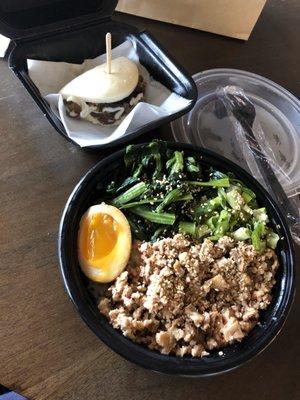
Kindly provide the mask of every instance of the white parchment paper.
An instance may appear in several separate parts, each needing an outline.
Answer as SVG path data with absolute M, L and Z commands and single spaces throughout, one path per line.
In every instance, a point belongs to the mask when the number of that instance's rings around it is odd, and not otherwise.
M 106 56 L 104 54 L 93 59 L 86 60 L 80 65 L 61 62 L 55 62 L 36 60 L 27 60 L 29 76 L 45 98 L 49 103 L 52 109 L 61 120 L 69 137 L 82 147 L 86 147 L 110 143 L 121 137 L 129 134 L 147 124 L 163 117 L 179 111 L 186 107 L 191 101 L 172 92 L 150 76 L 148 72 L 139 62 L 139 58 L 132 42 L 128 40 L 112 50 L 112 57 L 126 56 L 137 64 L 140 73 L 147 82 L 144 101 L 137 104 L 127 117 L 117 126 L 105 126 L 95 125 L 86 121 L 74 119 L 67 116 L 63 102 L 62 96 L 58 94 L 59 90 L 66 84 L 77 76 L 90 69 L 105 62 Z
M 0 35 L 0 58 L 2 58 L 6 55 L 5 54 L 10 42 L 10 39 L 2 35 Z

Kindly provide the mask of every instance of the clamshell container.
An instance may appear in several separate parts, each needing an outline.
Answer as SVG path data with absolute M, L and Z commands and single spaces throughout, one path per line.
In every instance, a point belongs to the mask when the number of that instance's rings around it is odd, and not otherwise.
M 114 48 L 129 38 L 134 43 L 141 63 L 153 77 L 173 92 L 191 101 L 188 106 L 178 112 L 161 118 L 139 128 L 135 131 L 108 144 L 93 146 L 93 148 L 110 147 L 130 140 L 145 132 L 179 117 L 189 111 L 195 103 L 197 96 L 197 91 L 193 80 L 171 55 L 147 31 L 140 31 L 135 27 L 112 20 L 112 14 L 117 4 L 117 0 L 88 0 L 82 1 L 74 0 L 70 1 L 48 0 L 1 0 L 0 5 L 0 33 L 12 39 L 13 43 L 8 60 L 9 66 L 20 80 L 46 117 L 56 130 L 68 140 L 73 142 L 67 135 L 62 123 L 52 110 L 28 75 L 27 64 L 27 59 L 31 59 L 75 63 L 81 63 L 86 59 L 91 59 L 105 52 L 105 36 L 107 32 L 112 32 Z

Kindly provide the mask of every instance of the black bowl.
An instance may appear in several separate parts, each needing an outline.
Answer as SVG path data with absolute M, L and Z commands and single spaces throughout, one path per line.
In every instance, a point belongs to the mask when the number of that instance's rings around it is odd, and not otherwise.
M 65 287 L 69 295 L 81 317 L 97 336 L 108 346 L 126 359 L 144 367 L 158 372 L 188 376 L 205 376 L 221 373 L 235 368 L 248 361 L 269 345 L 278 333 L 286 320 L 293 298 L 295 277 L 294 256 L 292 240 L 285 220 L 276 203 L 257 181 L 237 165 L 211 151 L 185 144 L 169 143 L 171 149 L 182 149 L 189 153 L 196 153 L 201 156 L 202 163 L 225 172 L 232 172 L 256 193 L 259 204 L 267 208 L 273 228 L 281 237 L 277 249 L 280 265 L 276 278 L 277 282 L 273 290 L 273 299 L 271 305 L 260 316 L 260 322 L 241 343 L 237 343 L 222 349 L 223 354 L 219 356 L 219 350 L 212 351 L 210 355 L 204 358 L 180 357 L 169 355 L 164 355 L 146 348 L 129 340 L 111 326 L 103 315 L 99 313 L 95 301 L 87 288 L 87 282 L 79 267 L 77 253 L 77 235 L 80 219 L 86 209 L 96 201 L 96 182 L 106 177 L 108 172 L 116 168 L 122 167 L 124 150 L 119 151 L 99 162 L 82 178 L 73 191 L 64 210 L 59 230 L 58 248 L 60 267 Z

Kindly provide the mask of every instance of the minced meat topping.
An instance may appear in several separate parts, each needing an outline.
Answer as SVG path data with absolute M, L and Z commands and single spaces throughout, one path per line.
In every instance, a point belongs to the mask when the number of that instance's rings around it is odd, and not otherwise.
M 100 312 L 106 316 L 114 328 L 120 329 L 125 336 L 138 343 L 143 344 L 164 354 L 189 355 L 196 357 L 208 355 L 211 349 L 223 347 L 236 341 L 241 341 L 257 323 L 259 318 L 259 310 L 266 309 L 271 300 L 271 290 L 275 282 L 274 276 L 278 266 L 278 260 L 274 251 L 268 248 L 264 253 L 258 254 L 251 245 L 237 241 L 225 236 L 215 243 L 207 239 L 198 244 L 182 234 L 177 234 L 173 237 L 151 242 L 135 243 L 128 267 L 109 288 L 106 296 L 101 298 L 99 305 Z

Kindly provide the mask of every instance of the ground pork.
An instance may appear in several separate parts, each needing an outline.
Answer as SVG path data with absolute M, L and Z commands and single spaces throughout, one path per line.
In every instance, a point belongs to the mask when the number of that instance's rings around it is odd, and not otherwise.
M 181 356 L 188 355 L 199 357 L 209 354 L 209 350 L 222 347 L 237 341 L 241 341 L 258 322 L 259 310 L 266 309 L 271 300 L 271 290 L 275 282 L 274 276 L 278 266 L 278 260 L 274 250 L 268 249 L 262 254 L 258 254 L 251 245 L 241 242 L 236 242 L 229 237 L 224 237 L 215 243 L 207 239 L 200 243 L 196 243 L 184 235 L 177 234 L 173 237 L 151 242 L 144 242 L 134 246 L 130 262 L 126 269 L 109 288 L 105 296 L 100 299 L 99 306 L 100 312 L 107 317 L 114 328 L 121 330 L 124 335 L 134 341 L 145 345 L 164 354 L 172 353 Z

